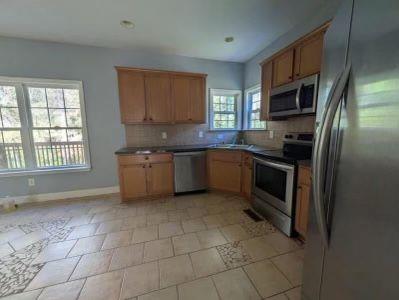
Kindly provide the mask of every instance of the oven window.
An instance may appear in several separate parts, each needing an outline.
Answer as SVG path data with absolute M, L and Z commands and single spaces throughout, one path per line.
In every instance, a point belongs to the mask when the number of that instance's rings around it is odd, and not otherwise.
M 273 196 L 284 202 L 285 202 L 286 187 L 287 173 L 283 171 L 264 165 L 260 164 L 256 164 L 256 168 L 255 183 L 256 187 Z

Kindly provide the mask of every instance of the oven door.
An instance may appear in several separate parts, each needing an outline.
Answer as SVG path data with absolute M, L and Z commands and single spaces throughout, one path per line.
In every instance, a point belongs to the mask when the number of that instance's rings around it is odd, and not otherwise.
M 257 197 L 271 205 L 290 217 L 292 216 L 293 210 L 293 198 L 294 182 L 295 166 L 266 159 L 254 158 L 254 173 L 253 192 Z

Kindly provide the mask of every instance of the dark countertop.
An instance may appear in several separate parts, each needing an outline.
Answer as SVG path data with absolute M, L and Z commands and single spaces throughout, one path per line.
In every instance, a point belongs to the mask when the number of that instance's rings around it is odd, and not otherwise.
M 167 152 L 172 153 L 183 152 L 198 151 L 202 151 L 210 149 L 236 150 L 241 150 L 249 152 L 254 153 L 260 152 L 266 150 L 270 150 L 270 148 L 261 147 L 261 146 L 254 145 L 249 148 L 229 148 L 223 147 L 222 143 L 220 147 L 214 144 L 208 144 L 204 145 L 183 145 L 169 146 L 147 147 L 125 147 L 120 149 L 115 152 L 116 155 L 121 155 L 136 154 L 137 151 L 144 151 L 148 150 L 152 153 L 158 153 Z

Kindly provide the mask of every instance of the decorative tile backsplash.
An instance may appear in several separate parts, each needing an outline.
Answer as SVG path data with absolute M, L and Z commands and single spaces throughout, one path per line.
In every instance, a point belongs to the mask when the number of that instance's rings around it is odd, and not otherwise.
M 314 132 L 315 116 L 300 116 L 302 117 L 291 118 L 286 120 L 274 121 L 267 121 L 267 130 L 257 131 L 246 131 L 244 136 L 246 143 L 251 144 L 255 144 L 267 147 L 276 148 L 282 148 L 283 144 L 283 139 L 286 133 L 291 132 Z M 273 131 L 273 139 L 270 138 L 269 131 Z
M 180 145 L 210 144 L 215 143 L 231 143 L 236 135 L 237 131 L 223 131 L 219 132 L 215 131 L 209 131 L 209 124 L 180 124 L 178 125 L 126 125 L 125 128 L 127 146 L 136 147 L 157 146 Z M 167 136 L 166 140 L 161 137 L 164 131 Z M 203 137 L 198 137 L 202 130 Z

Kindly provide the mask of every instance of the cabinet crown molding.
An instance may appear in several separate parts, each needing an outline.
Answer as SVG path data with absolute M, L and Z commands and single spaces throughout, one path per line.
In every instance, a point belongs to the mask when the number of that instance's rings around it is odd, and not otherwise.
M 206 78 L 209 74 L 201 73 L 186 72 L 180 71 L 173 71 L 157 69 L 139 68 L 135 67 L 115 66 L 116 71 L 133 71 L 151 73 L 166 74 L 174 76 L 184 76 L 197 77 Z

